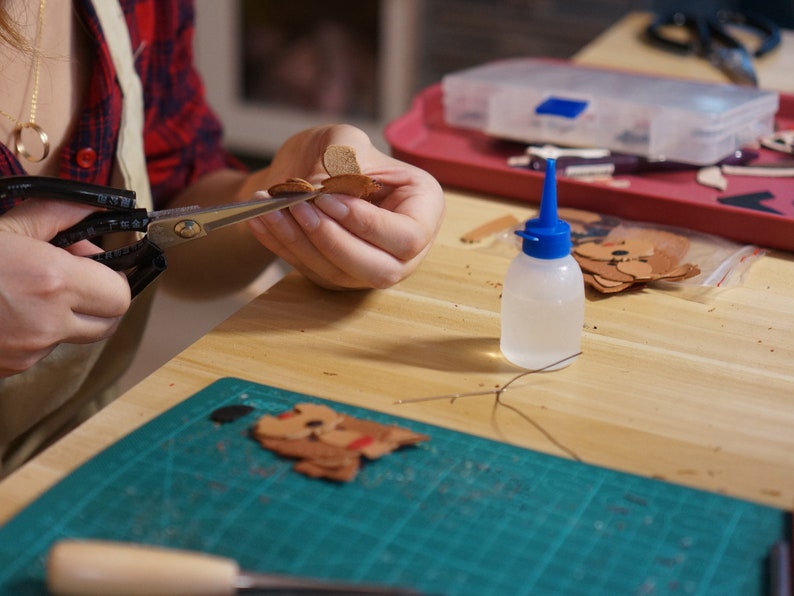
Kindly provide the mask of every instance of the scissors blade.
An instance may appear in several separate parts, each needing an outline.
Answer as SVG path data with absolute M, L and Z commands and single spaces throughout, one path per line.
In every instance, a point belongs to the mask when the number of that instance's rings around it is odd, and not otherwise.
M 710 53 L 709 60 L 727 75 L 733 82 L 741 85 L 757 87 L 758 83 L 757 78 L 750 54 L 744 47 L 733 47 L 729 48 L 721 47 L 714 47 Z
M 293 194 L 283 197 L 269 198 L 202 209 L 190 208 L 161 211 L 152 214 L 153 221 L 149 226 L 147 232 L 150 241 L 162 249 L 200 238 L 215 230 L 265 214 L 292 206 L 319 196 L 319 192 Z

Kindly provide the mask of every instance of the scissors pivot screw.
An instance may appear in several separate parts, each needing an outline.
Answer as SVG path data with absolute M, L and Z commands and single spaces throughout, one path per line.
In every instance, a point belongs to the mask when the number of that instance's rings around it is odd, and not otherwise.
M 174 232 L 182 238 L 192 238 L 201 233 L 201 227 L 198 222 L 191 220 L 182 220 L 175 225 Z

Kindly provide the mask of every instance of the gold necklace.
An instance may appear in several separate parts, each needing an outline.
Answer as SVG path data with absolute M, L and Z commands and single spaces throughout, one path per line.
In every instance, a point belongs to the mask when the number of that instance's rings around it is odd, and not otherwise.
M 49 155 L 50 145 L 48 135 L 35 121 L 37 108 L 42 50 L 42 37 L 46 0 L 40 0 L 34 63 L 34 80 L 29 117 L 27 122 L 22 122 L 0 108 L 0 114 L 16 124 L 12 134 L 15 153 L 34 163 L 44 160 Z M 38 135 L 42 148 L 41 155 L 37 157 L 31 154 L 22 139 L 22 133 L 24 129 L 29 129 Z

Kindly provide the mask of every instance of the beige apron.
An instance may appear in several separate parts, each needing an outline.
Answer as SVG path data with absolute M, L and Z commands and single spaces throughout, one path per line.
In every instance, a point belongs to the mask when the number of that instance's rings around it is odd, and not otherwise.
M 61 344 L 47 357 L 26 372 L 0 380 L 0 478 L 116 397 L 113 385 L 130 363 L 140 343 L 153 292 L 148 290 L 137 297 L 115 335 L 107 340 L 87 345 Z M 136 190 L 138 207 L 153 208 L 143 149 L 143 102 L 141 82 L 134 68 L 134 60 L 128 31 L 121 7 L 116 0 L 99 0 L 94 3 L 113 61 L 119 83 L 124 95 L 114 184 Z

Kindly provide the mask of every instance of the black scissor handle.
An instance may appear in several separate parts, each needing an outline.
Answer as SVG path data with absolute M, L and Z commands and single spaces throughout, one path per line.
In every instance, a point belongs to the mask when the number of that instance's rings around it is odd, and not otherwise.
M 136 209 L 136 193 L 131 190 L 121 189 L 59 178 L 40 176 L 9 176 L 0 178 L 0 201 L 6 200 L 35 198 L 63 200 L 120 211 L 127 211 Z
M 731 35 L 725 27 L 733 25 L 751 30 L 759 40 L 759 46 L 752 52 L 755 57 L 763 56 L 779 45 L 781 40 L 779 27 L 772 21 L 760 15 L 726 10 L 720 10 L 712 17 L 675 11 L 658 16 L 646 28 L 645 33 L 650 40 L 666 49 L 679 52 L 708 54 L 712 47 L 712 41 L 716 41 L 728 48 L 744 48 L 743 44 Z M 682 41 L 668 37 L 662 30 L 666 27 L 679 27 L 688 29 L 691 33 L 690 40 Z
M 146 209 L 136 209 L 131 211 L 115 212 L 102 211 L 91 214 L 73 226 L 58 233 L 50 242 L 54 245 L 60 247 L 65 247 L 83 240 L 90 240 L 110 234 L 122 232 L 145 232 L 152 220 L 149 213 Z
M 762 15 L 749 13 L 724 10 L 719 10 L 716 15 L 716 20 L 722 25 L 734 25 L 747 28 L 753 30 L 760 41 L 758 47 L 753 50 L 753 56 L 760 57 L 768 53 L 779 45 L 781 40 L 780 29 L 777 24 Z
M 161 249 L 147 238 L 145 237 L 132 244 L 116 249 L 92 255 L 88 257 L 126 275 L 131 289 L 132 298 L 136 297 L 139 293 L 155 280 L 167 267 L 167 261 Z
M 50 242 L 56 246 L 65 247 L 80 241 L 96 239 L 108 234 L 120 232 L 145 232 L 151 220 L 148 210 L 136 208 L 136 195 L 134 191 L 57 178 L 40 176 L 10 176 L 0 178 L 0 200 L 19 200 L 34 198 L 69 201 L 102 208 L 71 227 L 58 233 Z M 136 296 L 166 269 L 167 263 L 162 250 L 146 237 L 127 246 L 93 255 L 88 257 L 126 275 L 131 289 L 132 297 Z
M 707 23 L 704 19 L 679 11 L 675 11 L 658 16 L 645 28 L 646 36 L 652 41 L 668 50 L 687 54 L 702 53 L 709 47 L 709 32 Z M 662 31 L 666 27 L 686 28 L 691 33 L 685 41 L 671 38 Z
M 723 46 L 729 48 L 742 48 L 741 44 L 726 31 L 722 25 L 728 23 L 697 14 L 692 14 L 679 11 L 675 11 L 658 17 L 646 29 L 646 34 L 651 40 L 669 50 L 692 54 L 709 55 L 713 49 L 713 42 L 716 41 Z M 686 29 L 689 34 L 684 41 L 668 36 L 663 30 L 667 27 L 672 27 Z

